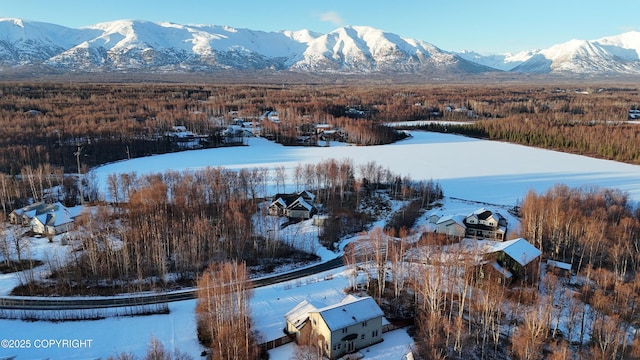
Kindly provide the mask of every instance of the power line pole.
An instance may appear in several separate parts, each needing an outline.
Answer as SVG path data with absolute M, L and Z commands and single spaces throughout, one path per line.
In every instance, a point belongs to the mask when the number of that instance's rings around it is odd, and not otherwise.
M 77 152 L 73 152 L 76 157 L 77 163 L 78 175 L 80 198 L 80 203 L 82 206 L 84 201 L 83 190 L 82 175 L 81 171 L 80 162 L 80 158 L 82 147 L 83 146 L 78 146 Z

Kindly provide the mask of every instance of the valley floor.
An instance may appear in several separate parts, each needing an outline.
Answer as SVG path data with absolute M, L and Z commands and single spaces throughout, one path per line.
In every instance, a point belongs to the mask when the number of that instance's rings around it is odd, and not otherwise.
M 493 208 L 509 216 L 510 230 L 517 228 L 517 221 L 503 209 L 517 205 L 529 190 L 544 191 L 554 185 L 615 187 L 628 192 L 633 202 L 640 200 L 640 167 L 636 166 L 508 144 L 478 140 L 444 134 L 414 132 L 412 138 L 392 145 L 369 147 L 359 147 L 334 144 L 327 148 L 293 148 L 280 146 L 259 138 L 251 139 L 248 147 L 191 151 L 130 160 L 103 166 L 94 170 L 103 185 L 108 174 L 135 171 L 140 173 L 192 169 L 207 166 L 221 166 L 233 169 L 258 166 L 272 168 L 283 164 L 289 172 L 299 163 L 314 162 L 330 158 L 352 158 L 357 165 L 373 160 L 396 173 L 409 176 L 414 180 L 431 179 L 440 181 L 446 197 L 440 211 L 447 213 L 468 213 L 481 207 Z M 52 323 L 0 320 L 0 328 L 12 330 L 2 334 L 3 339 L 29 341 L 30 348 L 6 348 L 0 349 L 0 356 L 17 356 L 16 360 L 41 358 L 60 359 L 106 358 L 123 352 L 143 356 L 150 338 L 155 337 L 169 350 L 177 349 L 199 359 L 202 349 L 196 338 L 195 300 L 170 303 L 170 314 L 139 317 L 122 317 L 93 321 Z M 256 289 L 251 305 L 255 326 L 264 341 L 283 336 L 284 314 L 301 301 L 307 299 L 330 303 L 341 300 L 349 284 L 345 269 Z M 397 359 L 414 344 L 403 329 L 385 334 L 385 341 L 362 352 L 366 359 Z M 295 227 L 285 228 L 278 236 L 304 240 L 324 261 L 340 255 L 319 246 L 315 230 L 303 222 Z M 45 258 L 49 252 L 66 251 L 57 236 L 52 245 L 45 239 L 36 239 L 31 249 L 34 258 Z M 7 294 L 16 283 L 15 274 L 0 275 L 0 294 Z M 270 351 L 273 359 L 286 359 L 293 355 L 293 344 Z M 83 340 L 84 347 L 63 346 L 61 342 L 41 340 Z M 422 218 L 416 223 L 426 226 L 426 219 Z M 479 161 L 485 156 L 491 156 L 491 161 Z M 289 189 L 295 187 L 289 179 Z M 344 239 L 340 248 L 350 240 Z

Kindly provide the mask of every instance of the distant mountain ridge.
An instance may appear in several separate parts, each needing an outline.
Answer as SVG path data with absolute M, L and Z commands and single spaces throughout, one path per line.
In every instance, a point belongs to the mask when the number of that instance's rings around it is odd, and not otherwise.
M 593 75 L 632 74 L 640 74 L 640 31 L 631 31 L 622 34 L 589 41 L 585 40 L 571 40 L 567 42 L 555 45 L 550 48 L 525 52 L 514 55 L 498 55 L 484 56 L 471 52 L 463 52 L 457 54 L 468 60 L 496 68 L 501 70 L 525 73 L 548 74 L 589 74 Z
M 214 25 L 182 25 L 173 23 L 136 20 L 118 20 L 75 29 L 53 24 L 4 17 L 0 22 L 0 69 L 42 66 L 58 71 L 89 72 L 128 72 L 143 71 L 160 73 L 228 70 L 267 70 L 309 73 L 363 74 L 380 73 L 429 74 L 475 74 L 500 71 L 509 71 L 531 73 L 567 73 L 640 74 L 640 33 L 632 32 L 593 41 L 572 41 L 546 49 L 512 55 L 494 55 L 489 57 L 470 52 L 456 53 L 443 50 L 425 41 L 411 39 L 366 26 L 348 26 L 339 28 L 327 34 L 320 34 L 307 30 L 271 32 Z

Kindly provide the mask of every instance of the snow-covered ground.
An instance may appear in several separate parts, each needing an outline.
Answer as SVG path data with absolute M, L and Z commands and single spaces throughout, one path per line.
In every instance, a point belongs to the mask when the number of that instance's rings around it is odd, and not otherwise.
M 628 192 L 632 201 L 640 201 L 640 167 L 613 162 L 510 144 L 477 140 L 454 135 L 418 132 L 413 132 L 413 138 L 392 145 L 368 147 L 360 147 L 335 144 L 327 148 L 284 147 L 259 138 L 250 138 L 248 147 L 200 150 L 162 155 L 119 162 L 94 169 L 105 191 L 105 178 L 110 174 L 135 171 L 141 174 L 169 170 L 195 169 L 207 166 L 222 166 L 234 169 L 257 166 L 272 169 L 281 165 L 290 170 L 300 163 L 314 163 L 321 160 L 351 158 L 356 165 L 374 161 L 396 173 L 417 180 L 438 179 L 447 197 L 440 212 L 467 214 L 483 206 L 490 210 L 497 210 L 509 218 L 510 228 L 517 222 L 503 207 L 490 204 L 516 205 L 530 189 L 541 192 L 558 183 L 574 186 L 588 186 L 615 187 Z M 0 320 L 0 339 L 29 341 L 29 347 L 20 349 L 0 347 L 0 357 L 17 355 L 16 360 L 45 358 L 56 359 L 84 359 L 110 356 L 123 352 L 142 356 L 151 337 L 157 338 L 171 351 L 177 349 L 198 359 L 202 350 L 197 340 L 194 314 L 195 300 L 170 303 L 170 315 L 110 318 L 102 320 L 53 323 Z M 304 299 L 328 303 L 340 301 L 344 295 L 343 290 L 349 285 L 347 273 L 341 269 L 302 279 L 256 289 L 251 304 L 253 320 L 264 341 L 282 336 L 284 314 Z M 385 341 L 361 352 L 367 359 L 398 359 L 414 344 L 404 329 L 384 334 Z M 339 255 L 317 245 L 317 229 L 306 222 L 282 229 L 277 236 L 290 240 L 301 239 L 325 261 Z M 42 238 L 33 244 L 31 251 L 41 256 L 60 245 L 58 236 L 52 245 Z M 290 344 L 269 352 L 273 359 L 289 359 L 294 351 L 294 345 Z M 0 294 L 5 294 L 16 284 L 15 275 L 2 275 L 0 279 Z M 293 191 L 292 175 L 286 182 Z M 48 340 L 77 340 L 64 343 Z
M 560 182 L 572 187 L 597 185 L 603 187 L 619 188 L 629 193 L 632 200 L 640 201 L 640 167 L 617 162 L 499 142 L 480 140 L 456 135 L 413 131 L 413 137 L 391 145 L 373 146 L 348 146 L 333 142 L 330 147 L 285 147 L 261 138 L 249 138 L 249 146 L 199 150 L 159 155 L 128 160 L 105 165 L 94 170 L 102 190 L 106 191 L 106 179 L 109 174 L 132 172 L 141 174 L 162 172 L 166 170 L 178 170 L 221 166 L 233 169 L 264 167 L 272 170 L 281 165 L 291 173 L 297 164 L 314 163 L 324 160 L 351 158 L 356 165 L 373 161 L 397 174 L 416 180 L 438 180 L 447 196 L 499 204 L 513 205 L 523 198 L 529 190 L 543 191 Z M 289 175 L 287 182 L 292 192 L 293 175 Z
M 195 300 L 170 303 L 170 314 L 133 317 L 109 318 L 97 321 L 49 322 L 29 322 L 13 320 L 0 320 L 1 339 L 30 341 L 30 345 L 23 344 L 27 348 L 17 349 L 0 348 L 0 357 L 17 355 L 16 360 L 49 358 L 54 359 L 87 359 L 99 357 L 105 358 L 124 352 L 133 354 L 140 357 L 144 354 L 149 341 L 152 336 L 161 341 L 167 350 L 172 352 L 176 349 L 198 359 L 202 350 L 196 337 L 195 310 Z M 347 275 L 343 268 L 332 272 L 321 273 L 311 277 L 256 289 L 251 301 L 252 317 L 263 341 L 273 340 L 284 335 L 282 330 L 285 326 L 284 314 L 305 299 L 321 304 L 330 304 L 338 302 L 345 296 L 342 290 L 348 286 Z M 408 349 L 414 343 L 404 330 L 400 329 L 383 335 L 385 341 L 366 353 L 366 359 L 397 359 L 398 350 Z M 273 351 L 271 359 L 289 359 L 295 349 L 290 345 Z M 57 343 L 53 340 L 77 340 L 76 347 L 64 346 L 62 342 Z

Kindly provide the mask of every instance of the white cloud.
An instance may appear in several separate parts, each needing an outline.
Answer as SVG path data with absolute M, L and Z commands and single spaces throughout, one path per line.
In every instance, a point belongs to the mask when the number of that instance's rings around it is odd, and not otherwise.
M 329 22 L 337 26 L 341 26 L 345 23 L 344 22 L 343 18 L 337 13 L 333 11 L 329 11 L 329 12 L 322 13 L 318 16 L 320 20 L 325 22 Z

